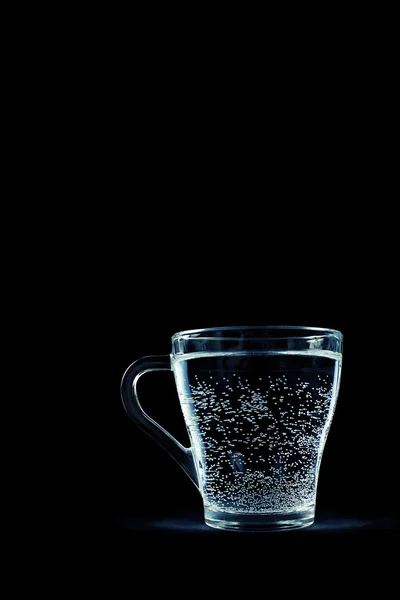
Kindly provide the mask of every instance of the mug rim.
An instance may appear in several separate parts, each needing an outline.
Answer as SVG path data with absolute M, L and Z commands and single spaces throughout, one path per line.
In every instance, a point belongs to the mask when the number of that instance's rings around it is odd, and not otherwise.
M 305 335 L 298 335 L 297 338 L 301 339 L 305 339 L 309 337 L 314 337 L 317 332 L 321 335 L 332 335 L 336 337 L 341 341 L 343 340 L 343 333 L 336 329 L 323 327 L 291 325 L 273 325 L 243 326 L 221 326 L 184 330 L 175 333 L 171 336 L 172 341 L 179 339 L 189 339 L 193 336 L 196 340 L 203 339 L 216 339 L 206 334 L 211 332 L 222 331 L 243 331 L 247 330 L 260 331 L 264 330 L 266 331 L 277 330 L 281 331 L 286 329 L 289 330 L 304 331 Z M 230 339 L 240 339 L 237 335 Z M 249 340 L 258 338 L 254 337 L 248 337 Z M 285 336 L 281 336 L 281 340 L 285 338 Z M 305 333 L 309 331 L 309 336 Z M 200 335 L 204 333 L 207 335 Z M 287 336 L 288 338 L 294 336 Z

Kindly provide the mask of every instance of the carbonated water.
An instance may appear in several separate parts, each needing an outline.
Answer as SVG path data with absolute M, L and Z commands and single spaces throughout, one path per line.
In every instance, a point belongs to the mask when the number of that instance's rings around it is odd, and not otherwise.
M 319 468 L 326 438 L 335 408 L 340 377 L 341 355 L 327 351 L 311 351 L 196 353 L 175 357 L 172 362 L 181 405 L 192 448 L 205 508 L 212 515 L 253 515 L 297 512 L 301 513 L 314 509 Z

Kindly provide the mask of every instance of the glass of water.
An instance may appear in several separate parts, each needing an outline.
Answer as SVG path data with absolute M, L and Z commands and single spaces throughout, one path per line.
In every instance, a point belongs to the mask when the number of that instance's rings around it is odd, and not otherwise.
M 205 523 L 213 528 L 249 531 L 271 531 L 302 528 L 314 524 L 317 487 L 321 459 L 337 401 L 341 373 L 343 336 L 339 331 L 325 328 L 292 326 L 272 326 L 250 327 L 243 326 L 202 329 L 178 332 L 172 336 L 172 348 L 170 356 L 149 356 L 141 358 L 128 367 L 122 378 L 121 391 L 123 403 L 129 416 L 167 451 L 181 466 L 199 490 L 203 501 Z M 137 396 L 137 381 L 145 372 L 170 369 L 174 375 L 183 416 L 190 440 L 190 447 L 186 448 L 143 411 Z

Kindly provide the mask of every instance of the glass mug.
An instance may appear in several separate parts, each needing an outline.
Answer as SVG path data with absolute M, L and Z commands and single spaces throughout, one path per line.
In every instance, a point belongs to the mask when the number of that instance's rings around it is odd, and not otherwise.
M 314 524 L 318 476 L 323 452 L 338 397 L 342 360 L 343 333 L 333 329 L 293 326 L 263 326 L 259 327 L 223 327 L 183 331 L 172 335 L 172 350 L 170 356 L 145 356 L 131 364 L 122 376 L 121 391 L 123 404 L 130 418 L 163 447 L 181 466 L 198 489 L 203 500 L 205 524 L 214 528 L 229 530 L 256 531 L 299 529 Z M 138 380 L 145 372 L 170 369 L 174 375 L 181 408 L 191 444 L 188 449 L 144 412 L 139 402 L 136 389 Z

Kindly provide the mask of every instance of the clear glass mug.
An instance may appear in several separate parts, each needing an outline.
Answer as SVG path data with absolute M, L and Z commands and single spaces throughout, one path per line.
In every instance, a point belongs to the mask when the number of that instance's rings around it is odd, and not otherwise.
M 323 451 L 337 401 L 341 374 L 343 337 L 341 332 L 332 329 L 294 326 L 265 326 L 261 327 L 224 327 L 183 331 L 172 335 L 172 350 L 169 356 L 145 356 L 129 366 L 122 377 L 121 394 L 124 406 L 131 419 L 163 447 L 181 466 L 198 489 L 203 499 L 205 524 L 215 528 L 232 530 L 259 531 L 296 529 L 310 526 L 314 523 L 318 477 Z M 138 380 L 145 372 L 170 369 L 173 373 L 183 415 L 191 445 L 187 449 L 167 431 L 145 413 L 140 405 L 136 389 Z

